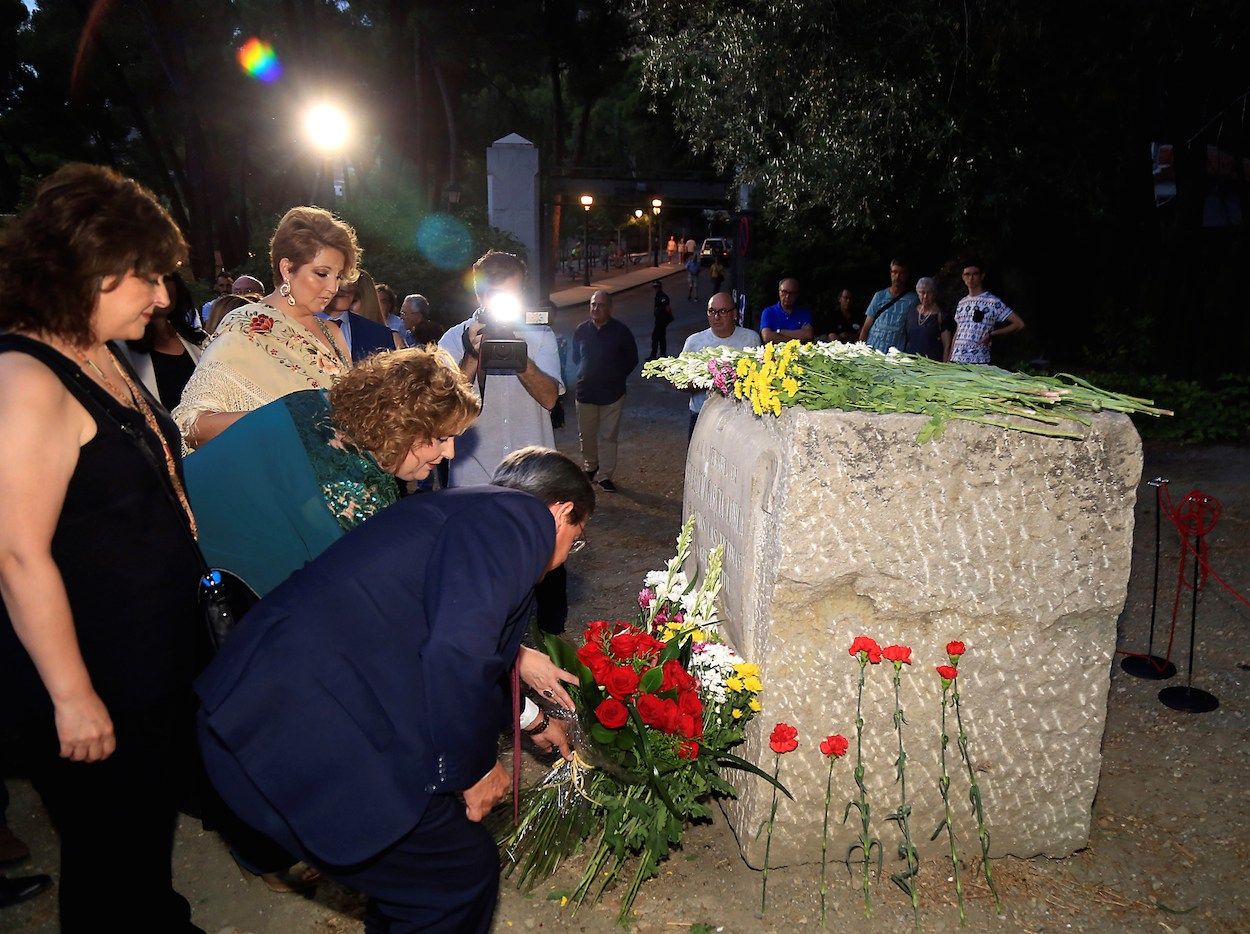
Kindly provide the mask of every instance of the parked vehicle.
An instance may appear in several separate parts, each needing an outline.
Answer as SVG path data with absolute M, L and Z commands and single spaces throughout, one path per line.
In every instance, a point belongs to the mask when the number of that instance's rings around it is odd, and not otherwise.
M 711 237 L 704 240 L 699 256 L 701 266 L 706 268 L 711 265 L 714 258 L 719 258 L 722 264 L 727 266 L 731 263 L 733 244 L 731 240 L 721 237 Z

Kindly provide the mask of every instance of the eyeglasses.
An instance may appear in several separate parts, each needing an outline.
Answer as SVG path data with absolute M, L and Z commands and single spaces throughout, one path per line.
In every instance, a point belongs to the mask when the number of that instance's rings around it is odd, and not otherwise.
M 799 291 L 795 290 L 787 290 L 783 289 L 778 291 L 780 295 L 797 295 Z
M 584 539 L 577 539 L 570 545 L 570 554 L 574 554 L 580 552 L 587 544 Z
M 736 314 L 736 309 L 730 308 L 709 308 L 707 312 L 709 317 L 714 317 L 731 316 Z

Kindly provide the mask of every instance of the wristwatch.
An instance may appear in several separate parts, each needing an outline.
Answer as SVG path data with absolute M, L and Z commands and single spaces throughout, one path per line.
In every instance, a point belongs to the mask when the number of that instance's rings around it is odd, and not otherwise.
M 523 729 L 523 732 L 532 737 L 541 734 L 546 730 L 550 723 L 550 718 L 545 710 L 541 712 L 541 718 L 537 721 L 536 725 L 532 725 Z

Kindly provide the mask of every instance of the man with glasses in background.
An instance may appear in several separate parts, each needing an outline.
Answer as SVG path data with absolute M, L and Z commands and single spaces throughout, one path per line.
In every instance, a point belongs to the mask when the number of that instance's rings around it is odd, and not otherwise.
M 747 349 L 760 346 L 759 336 L 752 330 L 736 326 L 737 308 L 730 293 L 720 292 L 712 295 L 707 308 L 708 328 L 690 335 L 683 346 L 683 353 L 724 346 L 741 349 Z M 706 398 L 706 390 L 691 389 L 689 428 L 688 438 L 692 434 L 700 412 Z
M 793 278 L 785 278 L 778 284 L 779 302 L 766 308 L 761 312 L 760 323 L 760 333 L 764 342 L 785 342 L 791 340 L 812 341 L 814 335 L 813 316 L 810 309 L 798 306 L 797 302 L 800 293 L 799 282 Z

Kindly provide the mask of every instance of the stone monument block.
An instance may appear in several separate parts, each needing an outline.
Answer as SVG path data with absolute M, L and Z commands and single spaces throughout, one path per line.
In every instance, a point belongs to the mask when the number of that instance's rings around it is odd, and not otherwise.
M 1054 439 L 953 420 L 938 439 L 916 444 L 925 416 L 786 409 L 780 418 L 754 418 L 748 406 L 712 396 L 697 423 L 686 467 L 684 512 L 698 514 L 694 553 L 701 565 L 717 544 L 726 546 L 722 610 L 726 639 L 762 668 L 764 708 L 752 723 L 742 755 L 771 773 L 774 762 L 767 735 L 778 720 L 798 726 L 802 746 L 782 759 L 781 776 L 796 800 L 780 802 L 772 846 L 773 865 L 818 861 L 827 764 L 817 745 L 827 734 L 842 733 L 852 741 L 850 755 L 835 765 L 830 855 L 839 861 L 856 837 L 856 812 L 842 825 L 844 804 L 857 795 L 853 777 L 857 664 L 847 650 L 859 634 L 912 647 L 914 663 L 901 675 L 913 839 L 924 856 L 946 853 L 944 839 L 928 842 L 943 813 L 939 791 L 940 681 L 933 667 L 946 663 L 945 644 L 958 638 L 968 645 L 960 668 L 964 721 L 990 827 L 992 855 L 1063 857 L 1086 845 L 1099 771 L 1117 619 L 1127 596 L 1136 491 L 1142 466 L 1140 439 L 1126 415 L 1097 414 L 1081 440 Z M 864 697 L 864 759 L 874 835 L 882 841 L 889 872 L 902 839 L 895 823 L 884 820 L 898 806 L 892 665 L 869 666 Z M 734 776 L 741 795 L 726 808 L 748 863 L 760 867 L 772 790 L 759 778 Z M 980 852 L 952 724 L 948 759 L 956 832 L 969 858 Z
M 488 217 L 490 225 L 514 235 L 525 247 L 527 262 L 533 267 L 537 266 L 540 257 L 539 154 L 536 145 L 517 134 L 513 133 L 494 142 L 487 150 L 487 187 Z

